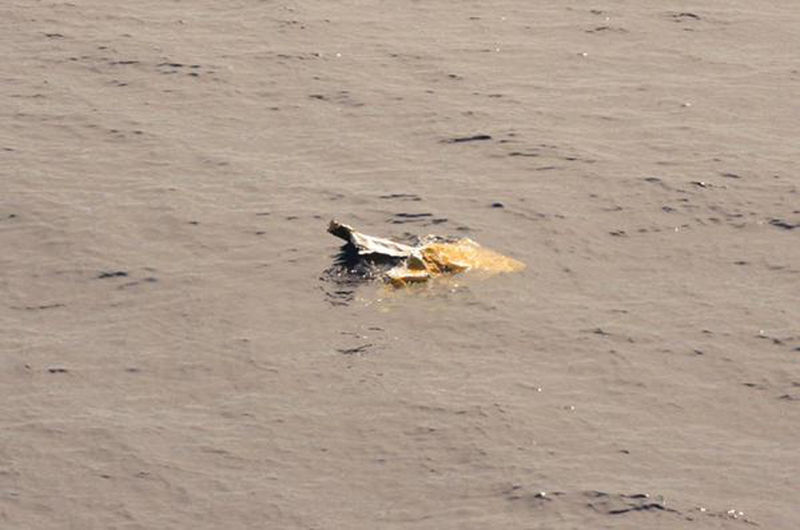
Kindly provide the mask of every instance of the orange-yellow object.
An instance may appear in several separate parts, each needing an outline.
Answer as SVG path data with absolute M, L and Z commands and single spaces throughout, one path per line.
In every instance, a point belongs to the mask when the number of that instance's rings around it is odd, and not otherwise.
M 429 268 L 436 272 L 442 273 L 449 272 L 460 272 L 464 270 L 476 269 L 492 272 L 513 272 L 523 270 L 526 266 L 519 261 L 483 247 L 470 239 L 464 238 L 452 243 L 433 243 L 423 246 L 421 250 L 423 257 Z
M 419 254 L 420 259 L 415 256 L 409 257 L 406 262 L 388 271 L 387 275 L 392 284 L 396 286 L 403 286 L 409 283 L 425 281 L 440 275 L 459 273 L 472 270 L 477 270 L 492 273 L 513 272 L 523 270 L 526 266 L 519 261 L 483 247 L 472 240 L 465 238 L 452 242 L 438 242 L 421 245 L 415 249 Z

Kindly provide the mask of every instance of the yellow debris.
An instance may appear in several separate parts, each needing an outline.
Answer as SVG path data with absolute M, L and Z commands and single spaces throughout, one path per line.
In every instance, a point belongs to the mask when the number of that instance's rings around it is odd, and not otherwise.
M 451 243 L 430 243 L 419 248 L 419 253 L 422 259 L 418 260 L 411 258 L 405 263 L 388 271 L 387 275 L 392 284 L 396 286 L 403 286 L 407 284 L 425 281 L 434 277 L 446 274 L 453 274 L 471 270 L 477 270 L 492 273 L 500 273 L 522 271 L 526 264 L 483 247 L 474 241 L 465 238 Z
M 524 269 L 525 265 L 521 262 L 483 247 L 471 239 L 465 238 L 452 243 L 432 243 L 422 248 L 423 259 L 433 271 L 441 273 L 452 272 L 460 272 L 464 270 L 476 269 L 491 272 L 516 272 Z

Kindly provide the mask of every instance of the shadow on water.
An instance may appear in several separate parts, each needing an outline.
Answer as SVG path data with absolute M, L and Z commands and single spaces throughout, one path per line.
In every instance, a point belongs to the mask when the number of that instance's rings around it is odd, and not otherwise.
M 366 282 L 379 281 L 383 282 L 385 273 L 390 269 L 402 262 L 402 258 L 395 258 L 378 254 L 372 254 L 360 255 L 355 247 L 349 243 L 341 246 L 338 252 L 332 256 L 333 264 L 320 274 L 321 288 L 325 294 L 328 303 L 335 306 L 349 305 L 355 299 L 355 290 Z

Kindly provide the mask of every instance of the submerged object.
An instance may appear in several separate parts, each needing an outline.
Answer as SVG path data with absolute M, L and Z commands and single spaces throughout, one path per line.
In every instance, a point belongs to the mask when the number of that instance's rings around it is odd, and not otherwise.
M 328 232 L 346 241 L 351 250 L 358 258 L 383 265 L 382 276 L 395 286 L 403 286 L 408 284 L 427 281 L 438 276 L 477 270 L 493 273 L 521 271 L 526 264 L 483 247 L 473 240 L 466 238 L 445 238 L 433 235 L 423 236 L 414 246 L 357 232 L 351 227 L 333 220 L 329 223 Z

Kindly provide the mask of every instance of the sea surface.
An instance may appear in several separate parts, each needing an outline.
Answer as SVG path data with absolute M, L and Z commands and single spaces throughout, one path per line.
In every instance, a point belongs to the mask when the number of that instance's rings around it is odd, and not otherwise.
M 484 2 L 276 1 L 8 1 L 0 5 L 0 352 L 0 527 L 12 529 L 481 529 L 800 528 L 800 62 L 800 9 L 795 1 L 511 1 Z M 376 282 L 342 282 L 328 274 L 341 242 L 325 231 L 334 218 L 368 234 L 401 240 L 431 234 L 469 238 L 528 265 L 523 272 L 487 277 L 465 274 L 400 291 Z

